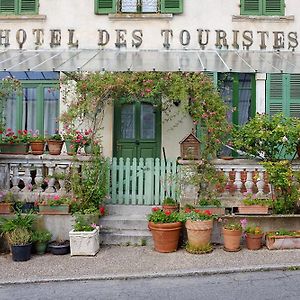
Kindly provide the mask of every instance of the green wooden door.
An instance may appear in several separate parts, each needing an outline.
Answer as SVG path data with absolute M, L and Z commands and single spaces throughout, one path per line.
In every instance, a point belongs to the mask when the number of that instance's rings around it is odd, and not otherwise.
M 153 158 L 160 157 L 161 149 L 161 111 L 153 106 L 152 104 L 144 102 L 137 102 L 133 103 L 128 103 L 116 106 L 115 105 L 114 122 L 114 157 L 133 158 Z

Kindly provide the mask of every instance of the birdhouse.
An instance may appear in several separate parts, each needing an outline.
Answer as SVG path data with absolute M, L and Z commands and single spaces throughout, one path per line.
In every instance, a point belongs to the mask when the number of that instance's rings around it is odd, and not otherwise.
M 181 158 L 184 159 L 196 160 L 200 159 L 200 140 L 193 134 L 195 133 L 190 133 L 183 139 L 180 142 Z

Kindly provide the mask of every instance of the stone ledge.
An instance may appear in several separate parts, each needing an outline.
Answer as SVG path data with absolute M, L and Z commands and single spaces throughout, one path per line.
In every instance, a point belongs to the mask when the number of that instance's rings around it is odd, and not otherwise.
M 235 22 L 241 22 L 245 21 L 249 22 L 250 21 L 254 21 L 275 22 L 290 22 L 295 20 L 295 16 L 294 15 L 286 16 L 251 16 L 237 15 L 233 15 L 232 17 L 232 21 Z
M 47 18 L 47 16 L 45 15 L 0 15 L 0 21 L 35 21 L 45 21 Z
M 151 19 L 158 20 L 163 19 L 170 20 L 173 18 L 173 14 L 168 14 L 150 13 L 118 13 L 116 14 L 109 14 L 108 16 L 110 20 L 145 20 Z

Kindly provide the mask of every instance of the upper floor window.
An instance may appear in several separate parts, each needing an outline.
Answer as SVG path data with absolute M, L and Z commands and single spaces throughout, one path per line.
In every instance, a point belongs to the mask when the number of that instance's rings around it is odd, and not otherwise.
M 183 0 L 95 0 L 95 13 L 98 14 L 121 13 L 183 13 Z
M 37 14 L 38 12 L 38 0 L 0 0 L 0 14 L 11 15 L 20 15 L 33 14 Z
M 267 16 L 282 16 L 284 15 L 285 7 L 285 0 L 241 0 L 241 15 L 246 15 Z

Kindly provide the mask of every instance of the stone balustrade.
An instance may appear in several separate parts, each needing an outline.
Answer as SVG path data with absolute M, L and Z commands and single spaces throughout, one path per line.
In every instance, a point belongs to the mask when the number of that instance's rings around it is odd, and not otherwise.
M 82 163 L 89 160 L 89 156 L 79 155 L 73 158 L 72 156 L 64 155 L 55 156 L 46 154 L 37 156 L 38 155 L 0 155 L 0 189 L 3 191 L 10 191 L 18 195 L 18 199 L 28 202 L 33 202 L 38 195 L 60 194 L 65 194 L 66 176 L 69 172 L 71 166 L 78 170 L 80 173 L 80 167 Z

